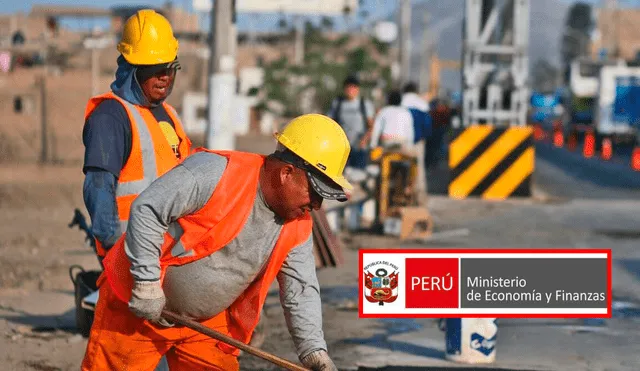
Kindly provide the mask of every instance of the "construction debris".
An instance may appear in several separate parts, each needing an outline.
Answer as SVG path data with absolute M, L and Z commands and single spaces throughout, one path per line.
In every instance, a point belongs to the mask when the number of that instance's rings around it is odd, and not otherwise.
M 340 243 L 337 237 L 330 228 L 324 208 L 318 210 L 313 210 L 311 214 L 313 221 L 313 233 L 314 253 L 316 264 L 316 268 L 336 267 L 344 263 L 344 261 Z
M 388 216 L 385 220 L 384 225 L 384 230 L 385 234 L 397 236 L 402 241 L 410 239 L 427 239 L 432 235 L 433 225 L 432 217 L 426 207 L 418 206 L 395 207 L 389 211 Z

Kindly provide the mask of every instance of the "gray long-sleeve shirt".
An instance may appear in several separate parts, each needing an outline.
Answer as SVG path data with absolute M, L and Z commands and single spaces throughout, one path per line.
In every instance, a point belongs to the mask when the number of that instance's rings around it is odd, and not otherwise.
M 167 308 L 194 319 L 210 318 L 228 307 L 264 269 L 284 223 L 269 209 L 259 189 L 250 215 L 239 235 L 226 246 L 209 256 L 181 266 L 168 267 L 163 287 L 167 298 Z M 133 202 L 126 238 L 126 253 L 132 263 L 131 272 L 135 279 L 149 281 L 158 280 L 160 276 L 159 258 L 164 234 L 172 222 L 185 215 L 198 211 L 207 203 L 216 187 L 226 166 L 226 158 L 212 153 L 202 152 L 193 155 L 154 182 Z M 326 348 L 322 326 L 321 304 L 313 254 L 312 236 L 290 252 L 277 277 L 280 288 L 280 300 L 283 307 L 287 324 L 299 356 L 303 357 L 313 350 Z
M 368 124 L 367 120 L 373 120 L 375 113 L 375 109 L 373 104 L 370 100 L 359 97 L 353 100 L 344 99 L 340 104 L 340 112 L 336 112 L 338 108 L 338 99 L 334 100 L 327 115 L 333 118 L 339 117 L 339 124 L 345 132 L 352 148 L 359 148 L 361 139 L 368 129 Z M 364 105 L 366 117 L 363 117 L 361 106 L 361 99 L 364 99 Z

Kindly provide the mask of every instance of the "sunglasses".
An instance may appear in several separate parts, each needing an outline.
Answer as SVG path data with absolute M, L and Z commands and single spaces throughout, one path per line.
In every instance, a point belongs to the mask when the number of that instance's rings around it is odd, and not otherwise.
M 145 81 L 151 77 L 168 75 L 173 76 L 176 72 L 176 71 L 181 69 L 180 63 L 176 60 L 169 63 L 153 65 L 138 66 L 137 71 L 137 76 L 140 81 Z

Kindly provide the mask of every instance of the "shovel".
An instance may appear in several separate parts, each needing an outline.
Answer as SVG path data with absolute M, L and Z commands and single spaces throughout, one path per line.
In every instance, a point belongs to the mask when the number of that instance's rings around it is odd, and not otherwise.
M 311 371 L 311 370 L 302 366 L 264 351 L 246 344 L 231 337 L 218 332 L 207 327 L 195 321 L 183 317 L 165 309 L 162 312 L 162 317 L 172 322 L 186 327 L 237 348 L 248 353 L 273 363 L 288 370 L 297 371 Z

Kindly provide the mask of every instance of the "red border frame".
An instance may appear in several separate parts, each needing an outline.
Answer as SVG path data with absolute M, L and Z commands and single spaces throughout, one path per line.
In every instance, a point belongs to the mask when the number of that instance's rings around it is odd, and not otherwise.
M 612 249 L 506 249 L 494 248 L 492 249 L 360 249 L 358 253 L 359 305 L 358 312 L 360 318 L 471 318 L 583 318 L 612 318 Z M 584 254 L 606 254 L 608 263 L 607 282 L 607 291 L 608 297 L 607 310 L 606 314 L 580 314 L 552 313 L 542 314 L 538 313 L 498 314 L 493 313 L 469 314 L 443 314 L 439 313 L 421 314 L 363 314 L 363 307 L 364 302 L 363 293 L 363 255 L 367 253 L 402 254 L 414 253 L 421 254 L 476 254 L 480 253 L 489 255 L 494 254 L 573 254 L 577 255 Z

